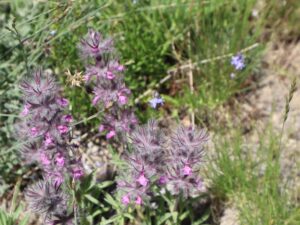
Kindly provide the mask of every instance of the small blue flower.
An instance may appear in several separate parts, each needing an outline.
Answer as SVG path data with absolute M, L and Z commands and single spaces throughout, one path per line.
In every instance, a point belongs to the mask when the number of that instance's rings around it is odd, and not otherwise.
M 160 96 L 155 96 L 154 98 L 149 101 L 150 106 L 155 109 L 155 107 L 156 109 L 158 105 L 163 105 L 164 101 Z
M 231 58 L 231 65 L 233 65 L 234 66 L 236 70 L 240 70 L 244 69 L 245 65 L 245 60 L 244 56 L 240 53 L 236 55 Z

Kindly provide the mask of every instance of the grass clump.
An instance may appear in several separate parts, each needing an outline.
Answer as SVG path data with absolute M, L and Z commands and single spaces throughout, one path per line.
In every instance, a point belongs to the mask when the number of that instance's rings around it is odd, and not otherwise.
M 211 159 L 211 164 L 208 169 L 212 183 L 211 190 L 214 201 L 221 205 L 231 203 L 239 212 L 239 220 L 241 224 L 297 224 L 299 221 L 299 209 L 296 202 L 290 200 L 291 193 L 287 192 L 286 185 L 282 180 L 280 161 L 281 151 L 285 151 L 280 149 L 280 134 L 276 134 L 270 126 L 262 132 L 258 134 L 260 140 L 258 144 L 252 146 L 248 145 L 240 131 L 234 131 L 232 138 L 217 138 L 215 142 L 216 148 L 214 158 Z M 219 210 L 218 214 L 223 214 Z

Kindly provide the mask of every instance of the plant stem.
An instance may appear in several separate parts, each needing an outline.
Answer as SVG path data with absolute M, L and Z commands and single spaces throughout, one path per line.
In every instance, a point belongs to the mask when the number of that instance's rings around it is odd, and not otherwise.
M 289 93 L 286 99 L 285 110 L 282 126 L 280 135 L 279 150 L 281 149 L 283 133 L 284 132 L 285 124 L 287 120 L 289 114 L 290 108 L 290 102 L 292 101 L 294 93 L 295 93 L 297 89 L 296 87 L 297 81 L 295 76 L 290 87 L 289 92 Z
M 26 69 L 27 74 L 26 72 L 27 77 L 28 76 L 30 75 L 30 71 L 28 61 L 27 55 L 25 51 L 24 41 L 22 39 L 21 35 L 18 31 L 16 27 L 16 19 L 14 19 L 13 22 L 12 27 L 14 32 L 13 33 L 15 34 L 20 46 L 21 46 L 22 56 L 24 60 Z

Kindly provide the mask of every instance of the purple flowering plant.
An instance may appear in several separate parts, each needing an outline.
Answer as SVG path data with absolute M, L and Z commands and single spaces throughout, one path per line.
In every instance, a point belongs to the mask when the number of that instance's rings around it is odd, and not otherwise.
M 85 71 L 84 78 L 87 84 L 93 88 L 93 94 L 92 105 L 96 107 L 105 109 L 102 122 L 99 126 L 99 132 L 104 133 L 107 139 L 111 139 L 122 136 L 127 133 L 130 132 L 137 123 L 137 120 L 132 109 L 128 105 L 129 97 L 131 93 L 129 89 L 126 87 L 123 74 L 125 70 L 125 66 L 120 63 L 115 50 L 112 39 L 110 38 L 104 39 L 100 33 L 90 29 L 84 39 L 82 39 L 78 47 L 85 64 Z
M 16 126 L 17 135 L 19 139 L 26 143 L 21 149 L 21 155 L 27 164 L 36 163 L 42 171 L 43 179 L 28 187 L 25 195 L 30 207 L 33 211 L 41 213 L 46 224 L 57 224 L 67 220 L 71 220 L 74 210 L 68 210 L 69 196 L 63 192 L 62 187 L 65 184 L 71 179 L 75 182 L 83 177 L 84 173 L 79 154 L 74 146 L 70 144 L 71 138 L 70 132 L 71 128 L 72 116 L 67 110 L 69 102 L 59 94 L 59 88 L 53 77 L 44 73 L 42 70 L 37 70 L 33 75 L 33 79 L 24 80 L 20 85 L 23 95 L 24 106 L 21 113 L 22 119 Z M 65 224 L 72 224 L 71 222 Z
M 150 203 L 155 194 L 153 190 L 157 189 L 163 189 L 174 196 L 179 196 L 183 198 L 196 197 L 205 192 L 205 188 L 203 180 L 199 174 L 200 167 L 204 152 L 204 145 L 208 139 L 207 133 L 203 130 L 191 129 L 193 128 L 180 127 L 170 135 L 164 134 L 158 126 L 156 121 L 150 120 L 146 125 L 137 127 L 130 135 L 130 144 L 132 147 L 131 151 L 127 151 L 124 156 L 124 160 L 128 163 L 127 169 L 123 171 L 117 182 L 118 186 L 118 190 L 121 195 L 121 201 L 125 206 L 132 205 L 146 205 Z
M 106 109 L 99 128 L 100 133 L 105 132 L 106 139 L 113 139 L 121 135 L 124 138 L 118 139 L 126 147 L 121 159 L 125 162 L 126 166 L 118 169 L 117 186 L 117 197 L 120 203 L 125 207 L 138 206 L 147 207 L 162 193 L 166 192 L 173 197 L 175 203 L 177 199 L 185 199 L 191 197 L 199 197 L 205 190 L 203 180 L 199 174 L 200 167 L 204 152 L 203 147 L 208 138 L 207 133 L 202 130 L 180 127 L 170 135 L 168 135 L 161 131 L 156 121 L 150 119 L 146 125 L 139 126 L 133 111 L 128 106 L 131 91 L 125 86 L 123 74 L 125 67 L 119 63 L 113 44 L 112 39 L 104 39 L 97 31 L 89 30 L 86 38 L 81 41 L 79 48 L 83 59 L 86 63 L 85 78 L 87 84 L 93 88 L 93 97 L 92 104 L 96 107 L 101 107 Z M 164 101 L 157 92 L 149 102 L 149 105 L 153 108 L 163 105 Z M 162 194 L 161 199 L 164 199 L 166 194 Z
M 155 109 L 159 106 L 162 106 L 164 103 L 164 99 L 156 92 L 155 92 L 152 99 L 150 100 L 149 101 L 150 106 Z
M 241 53 L 237 53 L 239 54 L 232 56 L 231 60 L 231 64 L 235 69 L 235 70 L 239 71 L 244 69 L 246 65 L 245 63 L 245 59 L 244 55 L 241 54 Z
M 208 138 L 207 132 L 201 129 L 180 126 L 170 133 L 163 131 L 155 120 L 150 120 L 144 125 L 138 125 L 138 121 L 129 103 L 131 91 L 127 88 L 124 79 L 125 66 L 120 63 L 113 45 L 112 39 L 104 39 L 100 33 L 90 29 L 88 34 L 80 43 L 78 47 L 85 65 L 85 71 L 84 78 L 87 86 L 92 88 L 92 95 L 91 104 L 103 113 L 98 130 L 99 134 L 104 134 L 107 140 L 113 139 L 122 148 L 123 152 L 119 159 L 123 161 L 123 167 L 118 167 L 116 181 L 115 197 L 122 210 L 117 212 L 123 214 L 127 209 L 134 208 L 149 209 L 156 204 L 174 204 L 168 208 L 177 211 L 179 205 L 188 205 L 186 199 L 199 197 L 206 191 L 203 180 L 199 173 L 204 153 L 204 146 Z M 21 120 L 16 125 L 18 138 L 25 143 L 21 149 L 22 157 L 27 164 L 36 163 L 41 170 L 43 178 L 27 188 L 25 197 L 31 209 L 43 216 L 45 224 L 77 224 L 77 216 L 80 208 L 87 214 L 85 206 L 79 205 L 87 193 L 93 203 L 100 201 L 88 194 L 93 188 L 93 173 L 86 176 L 84 172 L 78 147 L 71 143 L 72 137 L 71 133 L 74 119 L 68 109 L 69 101 L 60 94 L 60 89 L 53 77 L 38 69 L 33 75 L 32 79 L 26 79 L 20 85 L 23 95 L 23 108 L 21 114 Z M 165 101 L 156 92 L 148 104 L 153 108 L 163 105 Z M 109 192 L 104 194 L 109 197 Z

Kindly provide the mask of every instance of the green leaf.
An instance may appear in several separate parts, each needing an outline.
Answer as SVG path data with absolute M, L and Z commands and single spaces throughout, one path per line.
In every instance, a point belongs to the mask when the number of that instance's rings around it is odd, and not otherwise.
M 110 186 L 115 182 L 113 181 L 103 181 L 105 182 L 101 182 L 101 183 L 96 185 L 98 188 L 103 189 Z
M 172 213 L 167 213 L 165 214 L 159 219 L 157 224 L 159 225 L 164 223 L 166 221 L 171 217 L 172 217 Z
M 179 220 L 182 221 L 189 215 L 190 211 L 186 211 L 179 216 Z
M 100 224 L 101 225 L 111 224 L 111 223 L 115 222 L 120 219 L 122 219 L 120 215 L 117 215 L 111 218 L 112 219 L 106 220 L 103 216 L 103 219 Z M 113 223 L 116 224 L 118 223 Z
M 119 204 L 110 194 L 106 193 L 105 196 L 105 201 L 111 205 L 116 209 L 120 208 L 119 207 Z
M 192 225 L 199 225 L 208 220 L 208 219 L 210 215 L 208 209 L 203 216 L 198 220 L 192 223 Z
M 134 221 L 135 219 L 135 217 L 128 213 L 124 213 L 123 215 L 125 215 L 123 216 L 129 219 Z
M 84 197 L 86 198 L 91 202 L 97 205 L 100 205 L 101 204 L 100 201 L 91 195 L 89 194 L 85 194 Z
M 93 171 L 92 173 L 91 173 L 82 180 L 80 187 L 80 191 L 81 193 L 85 193 L 89 191 L 94 185 L 93 177 L 94 173 Z

